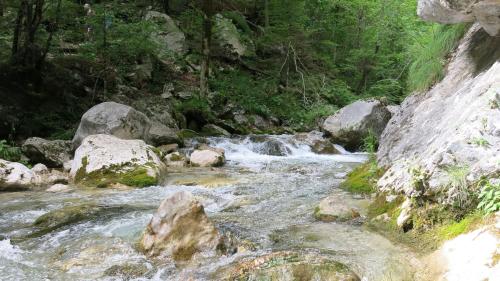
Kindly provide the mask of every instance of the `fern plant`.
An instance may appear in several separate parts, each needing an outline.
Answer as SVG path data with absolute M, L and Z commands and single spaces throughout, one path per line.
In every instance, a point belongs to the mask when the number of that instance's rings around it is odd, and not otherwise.
M 495 212 L 500 211 L 500 184 L 496 184 L 486 183 L 481 190 L 479 197 L 480 201 L 477 208 L 486 214 L 494 213 Z
M 9 161 L 19 161 L 21 157 L 21 150 L 19 147 L 15 147 L 8 144 L 6 140 L 0 140 L 0 159 L 3 159 Z

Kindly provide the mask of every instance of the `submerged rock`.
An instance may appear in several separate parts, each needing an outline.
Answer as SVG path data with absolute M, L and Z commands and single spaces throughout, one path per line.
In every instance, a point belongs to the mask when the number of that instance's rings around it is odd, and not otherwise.
M 74 181 L 77 183 L 89 186 L 105 187 L 115 184 L 120 184 L 133 187 L 144 187 L 158 184 L 164 175 L 166 168 L 160 158 L 155 152 L 153 148 L 140 140 L 123 140 L 113 136 L 107 135 L 93 135 L 84 139 L 83 143 L 76 151 L 70 174 Z
M 339 196 L 333 195 L 322 200 L 315 210 L 314 215 L 315 219 L 325 222 L 341 221 L 339 222 L 348 221 L 360 217 L 359 209 L 352 206 L 348 206 Z
M 218 280 L 274 280 L 272 281 L 290 280 L 313 281 L 318 280 L 341 281 L 358 281 L 361 279 L 346 266 L 340 263 L 315 254 L 304 254 L 293 252 L 275 252 L 255 259 L 240 263 L 218 274 Z
M 32 187 L 34 179 L 34 174 L 29 168 L 24 165 L 20 163 L 12 162 L 0 159 L 0 191 L 13 191 L 30 189 Z
M 391 117 L 391 114 L 387 108 L 378 100 L 369 100 L 365 101 L 357 101 L 343 108 L 335 114 L 327 118 L 322 125 L 322 129 L 330 136 L 333 142 L 343 145 L 350 150 L 356 150 L 360 148 L 363 143 L 363 139 L 371 133 L 375 135 L 378 139 L 382 133 L 388 122 Z
M 86 112 L 82 117 L 78 128 L 73 140 L 73 147 L 74 149 L 78 148 L 84 139 L 90 135 L 105 134 L 114 136 L 123 139 L 135 139 L 148 140 L 148 134 L 151 127 L 151 123 L 148 117 L 142 113 L 129 106 L 113 102 L 104 102 L 93 107 Z
M 37 218 L 33 224 L 35 226 L 39 229 L 33 236 L 39 236 L 64 226 L 80 222 L 81 221 L 90 219 L 97 216 L 98 213 L 102 212 L 103 208 L 94 204 L 82 204 L 84 205 L 68 206 L 52 211 L 51 211 Z
M 190 161 L 193 166 L 204 167 L 216 167 L 224 165 L 225 161 L 224 151 L 222 151 L 216 149 L 204 148 L 201 150 L 195 150 L 190 156 Z
M 45 191 L 48 192 L 55 192 L 53 193 L 62 192 L 67 192 L 72 190 L 73 189 L 69 186 L 64 184 L 57 184 L 53 185 Z
M 195 199 L 192 194 L 185 192 L 178 192 L 163 200 L 147 227 L 139 242 L 140 249 L 149 257 L 172 258 L 176 261 L 189 261 L 196 253 L 205 252 L 214 252 L 221 243 L 221 237 L 214 225 L 208 218 L 205 213 L 202 204 Z
M 129 280 L 139 278 L 144 276 L 149 272 L 149 268 L 146 265 L 142 264 L 134 264 L 129 263 L 125 264 L 119 265 L 114 265 L 109 268 L 105 270 L 104 275 L 106 276 L 117 277 L 122 279 L 123 280 Z
M 29 158 L 32 163 L 42 163 L 52 168 L 58 168 L 63 167 L 64 163 L 70 160 L 71 157 L 72 147 L 71 141 L 55 140 L 51 141 L 36 137 L 34 137 L 26 140 L 23 145 L 22 148 L 23 153 Z

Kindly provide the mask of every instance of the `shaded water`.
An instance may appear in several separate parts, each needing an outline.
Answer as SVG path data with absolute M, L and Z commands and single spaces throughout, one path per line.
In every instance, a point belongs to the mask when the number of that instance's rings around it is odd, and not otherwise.
M 286 148 L 287 156 L 272 156 L 263 154 L 266 150 L 261 141 L 244 138 L 228 139 L 216 138 L 210 139 L 211 145 L 224 148 L 228 162 L 225 167 L 218 169 L 189 169 L 171 173 L 164 185 L 145 189 L 76 191 L 69 193 L 28 192 L 0 194 L 0 234 L 8 238 L 0 241 L 0 280 L 121 280 L 117 277 L 104 277 L 104 271 L 114 265 L 131 264 L 142 264 L 150 272 L 137 280 L 185 280 L 188 276 L 194 280 L 210 280 L 217 270 L 242 258 L 261 255 L 276 250 L 291 250 L 318 251 L 348 265 L 360 276 L 367 280 L 407 280 L 411 260 L 408 254 L 377 234 L 371 233 L 358 224 L 344 224 L 315 222 L 312 216 L 313 210 L 321 199 L 333 193 L 356 205 L 364 205 L 366 201 L 340 191 L 337 187 L 347 172 L 367 158 L 363 154 L 318 155 L 311 152 L 308 146 L 296 142 L 289 136 L 272 136 Z M 227 257 L 207 259 L 194 266 L 179 269 L 169 264 L 159 266 L 151 263 L 141 254 L 135 250 L 134 245 L 160 203 L 167 195 L 180 190 L 187 190 L 199 197 L 211 219 L 222 229 L 229 230 L 241 239 L 248 240 L 256 246 L 255 250 Z M 121 206 L 114 211 L 100 217 L 61 228 L 37 238 L 20 239 L 33 231 L 32 222 L 42 214 L 70 205 L 78 205 L 86 202 L 109 206 Z

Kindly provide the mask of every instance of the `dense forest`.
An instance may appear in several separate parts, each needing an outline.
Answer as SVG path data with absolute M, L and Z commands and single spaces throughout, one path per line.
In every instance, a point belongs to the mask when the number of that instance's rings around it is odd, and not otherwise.
M 321 118 L 358 99 L 369 97 L 379 98 L 388 104 L 397 104 L 412 91 L 425 89 L 442 77 L 447 55 L 466 28 L 462 25 L 447 26 L 425 23 L 416 17 L 416 0 L 395 1 L 391 0 L 344 0 L 180 1 L 72 1 L 68 0 L 22 1 L 1 0 L 0 5 L 0 94 L 4 102 L 0 108 L 0 138 L 14 141 L 23 136 L 35 135 L 51 138 L 71 138 L 82 113 L 92 105 L 123 95 L 131 99 L 147 98 L 173 94 L 168 103 L 180 128 L 199 129 L 199 124 L 190 124 L 190 117 L 196 115 L 201 126 L 215 118 L 223 120 L 224 108 L 234 107 L 245 112 L 271 119 L 282 126 L 301 131 L 313 128 Z M 235 132 L 244 133 L 252 128 L 235 128 Z

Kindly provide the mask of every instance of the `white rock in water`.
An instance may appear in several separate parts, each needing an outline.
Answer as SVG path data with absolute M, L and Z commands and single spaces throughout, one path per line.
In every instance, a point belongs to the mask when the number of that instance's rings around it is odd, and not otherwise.
M 34 178 L 34 174 L 29 168 L 24 165 L 20 163 L 12 162 L 0 159 L 0 191 L 13 190 L 19 190 L 30 189 L 33 183 Z
M 135 181 L 130 175 L 139 174 L 148 181 L 143 184 L 148 185 L 158 184 L 166 169 L 159 156 L 154 152 L 154 148 L 148 145 L 143 140 L 125 140 L 109 135 L 91 135 L 84 139 L 81 146 L 76 150 L 70 174 L 76 183 L 83 182 L 101 182 L 107 185 L 118 183 L 133 186 Z
M 225 163 L 225 159 L 224 152 L 213 150 L 206 149 L 204 150 L 196 150 L 192 153 L 190 157 L 190 161 L 193 166 L 206 167 L 214 167 L 221 166 Z

